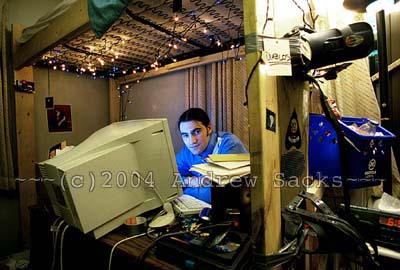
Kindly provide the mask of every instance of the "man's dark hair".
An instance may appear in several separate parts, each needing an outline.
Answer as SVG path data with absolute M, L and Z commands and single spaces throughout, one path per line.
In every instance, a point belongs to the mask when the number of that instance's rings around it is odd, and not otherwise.
M 200 122 L 206 127 L 209 125 L 210 121 L 210 120 L 207 114 L 203 109 L 199 108 L 191 108 L 183 112 L 179 118 L 178 125 L 178 129 L 180 129 L 180 126 L 181 122 L 195 121 L 199 121 Z

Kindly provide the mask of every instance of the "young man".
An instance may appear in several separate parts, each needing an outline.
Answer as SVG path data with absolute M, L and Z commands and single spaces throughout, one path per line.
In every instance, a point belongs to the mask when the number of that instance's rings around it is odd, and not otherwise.
M 244 153 L 248 153 L 247 149 L 237 136 L 228 132 L 213 132 L 209 117 L 203 109 L 197 108 L 190 108 L 181 115 L 178 122 L 178 127 L 185 145 L 181 151 L 177 154 L 176 159 L 179 172 L 183 180 L 184 194 L 189 194 L 206 202 L 211 204 L 211 192 L 209 183 L 206 183 L 205 178 L 200 174 L 196 172 L 188 171 L 195 164 L 205 163 L 205 159 L 211 154 L 221 154 Z

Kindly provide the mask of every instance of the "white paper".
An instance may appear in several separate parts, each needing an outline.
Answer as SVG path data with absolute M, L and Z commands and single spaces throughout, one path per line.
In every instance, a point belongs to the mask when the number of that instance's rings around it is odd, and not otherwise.
M 207 158 L 206 160 L 207 162 L 230 170 L 246 166 L 250 165 L 250 161 L 229 161 L 217 162 L 210 160 L 212 159 Z
M 285 39 L 276 39 L 266 38 L 263 40 L 264 44 L 263 58 L 267 67 L 267 74 L 270 76 L 291 76 L 292 74 L 291 61 L 289 40 Z

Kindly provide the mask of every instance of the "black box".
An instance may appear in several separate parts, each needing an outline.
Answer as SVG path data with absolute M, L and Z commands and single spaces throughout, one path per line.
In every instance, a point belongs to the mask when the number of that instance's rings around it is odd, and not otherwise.
M 179 266 L 190 269 L 204 269 L 227 270 L 237 270 L 248 269 L 252 260 L 251 243 L 249 236 L 246 234 L 234 231 L 228 233 L 227 237 L 233 237 L 241 243 L 237 250 L 230 252 L 219 252 L 201 245 L 187 242 L 185 238 L 190 236 L 192 234 L 188 233 L 180 236 L 162 238 L 157 242 L 155 254 L 158 258 Z

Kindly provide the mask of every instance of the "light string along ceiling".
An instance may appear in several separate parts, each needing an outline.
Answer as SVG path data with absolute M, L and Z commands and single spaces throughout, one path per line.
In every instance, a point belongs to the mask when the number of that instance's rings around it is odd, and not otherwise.
M 99 78 L 115 78 L 140 72 L 145 73 L 152 69 L 156 70 L 161 66 L 198 55 L 203 55 L 228 49 L 237 49 L 244 42 L 242 29 L 243 21 L 243 14 L 238 15 L 237 7 L 235 16 L 231 16 L 231 10 L 234 5 L 234 0 L 225 1 L 219 0 L 207 6 L 199 2 L 199 7 L 194 10 L 182 9 L 180 13 L 170 14 L 163 13 L 164 22 L 157 24 L 142 18 L 141 15 L 149 12 L 156 14 L 162 12 L 158 9 L 171 1 L 166 1 L 155 7 L 151 7 L 140 2 L 145 8 L 136 14 L 129 9 L 125 12 L 130 19 L 120 18 L 101 39 L 96 39 L 91 32 L 84 33 L 80 38 L 60 45 L 46 54 L 36 64 L 42 66 L 51 67 L 55 70 L 61 70 L 67 72 L 74 72 L 79 76 L 85 74 L 92 75 L 94 79 Z M 221 16 L 228 26 L 225 32 L 218 29 L 214 24 L 218 19 L 207 21 L 202 17 L 215 12 L 213 8 L 222 5 L 229 8 L 228 18 Z M 241 21 L 237 31 L 237 39 L 231 39 L 230 30 L 237 27 L 230 19 L 237 16 Z M 133 27 L 136 33 L 128 38 L 124 37 L 128 30 L 125 26 Z M 204 41 L 195 39 L 199 36 L 199 28 L 203 33 L 203 37 L 209 40 L 208 44 L 204 45 Z M 136 21 L 141 19 L 144 26 L 138 26 L 130 21 Z M 146 43 L 146 50 L 135 41 L 139 40 Z M 145 34 L 150 34 L 150 38 L 154 36 L 157 40 L 152 40 Z M 166 26 L 172 23 L 172 30 Z M 135 52 L 129 53 L 133 46 Z M 183 21 L 183 19 L 192 21 L 189 23 Z M 167 7 L 172 10 L 172 6 Z

